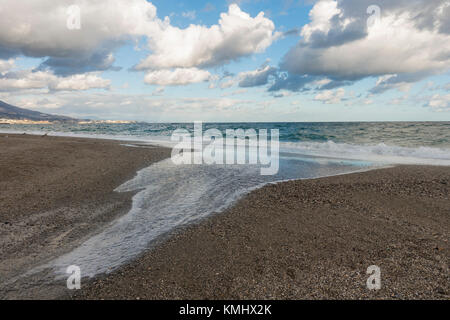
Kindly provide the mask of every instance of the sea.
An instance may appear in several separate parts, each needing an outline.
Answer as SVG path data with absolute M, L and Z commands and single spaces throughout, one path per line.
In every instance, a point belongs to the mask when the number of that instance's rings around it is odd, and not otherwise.
M 79 266 L 84 277 L 91 277 L 104 273 L 108 273 L 134 258 L 168 235 L 186 226 L 223 211 L 249 192 L 268 184 L 297 179 L 310 179 L 364 171 L 404 164 L 450 166 L 450 122 L 398 122 L 272 123 L 203 123 L 203 130 L 216 129 L 225 134 L 227 129 L 254 129 L 258 132 L 263 129 L 278 129 L 280 144 L 278 174 L 264 176 L 260 174 L 260 165 L 240 164 L 222 165 L 218 164 L 176 165 L 169 158 L 138 171 L 134 178 L 117 187 L 116 192 L 134 191 L 133 204 L 129 212 L 100 230 L 76 249 L 35 268 L 29 272 L 34 273 L 47 269 L 53 270 L 57 276 L 64 277 L 67 267 L 71 265 Z M 177 129 L 194 130 L 194 123 L 91 123 L 85 124 L 15 125 L 0 124 L 0 132 L 110 139 L 120 140 L 128 147 L 150 148 L 154 145 L 172 147 L 177 143 L 171 140 L 172 133 Z

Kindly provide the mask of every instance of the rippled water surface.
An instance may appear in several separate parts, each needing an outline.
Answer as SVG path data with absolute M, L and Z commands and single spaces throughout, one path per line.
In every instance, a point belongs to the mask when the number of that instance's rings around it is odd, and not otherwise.
M 280 129 L 280 141 L 299 142 L 323 142 L 346 143 L 360 145 L 370 145 L 383 143 L 387 145 L 406 147 L 418 147 L 422 146 L 450 148 L 450 121 L 448 122 L 368 122 L 348 123 L 344 122 L 330 123 L 207 123 L 203 124 L 205 130 L 212 128 L 216 128 L 222 131 L 229 129 L 241 128 L 246 129 L 250 128 L 259 129 Z M 10 125 L 0 124 L 0 131 L 39 132 L 56 132 L 69 134 L 90 135 L 94 134 L 111 136 L 149 138 L 147 137 L 170 136 L 175 129 L 184 128 L 193 131 L 193 123 L 161 123 L 153 124 L 147 123 L 113 124 L 82 124 L 22 125 Z

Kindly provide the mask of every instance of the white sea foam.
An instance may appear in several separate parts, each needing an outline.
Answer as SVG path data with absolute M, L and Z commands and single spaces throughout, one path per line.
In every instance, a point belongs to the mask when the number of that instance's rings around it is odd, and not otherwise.
M 91 277 L 101 273 L 109 272 L 138 255 L 160 236 L 176 228 L 194 222 L 215 212 L 220 212 L 244 194 L 265 184 L 294 179 L 304 179 L 335 175 L 370 169 L 375 167 L 366 162 L 323 159 L 280 157 L 280 172 L 273 176 L 260 176 L 258 165 L 176 165 L 169 159 L 154 164 L 138 172 L 136 177 L 117 188 L 118 192 L 138 191 L 133 198 L 132 209 L 124 216 L 111 223 L 107 228 L 92 237 L 72 251 L 48 263 L 31 270 L 27 275 L 34 274 L 43 270 L 54 269 L 59 276 L 63 276 L 68 265 L 76 265 L 81 268 L 83 276 Z
M 374 145 L 357 145 L 345 143 L 337 143 L 330 141 L 326 142 L 287 142 L 281 143 L 281 150 L 287 152 L 306 155 L 347 159 L 363 160 L 367 161 L 378 162 L 389 164 L 415 164 L 438 165 L 442 165 L 446 166 L 450 165 L 450 149 L 446 149 L 422 146 L 413 148 L 388 145 L 382 143 Z
M 280 142 L 280 151 L 294 154 L 343 159 L 370 161 L 386 164 L 412 164 L 435 165 L 450 166 L 450 149 L 426 146 L 410 147 L 405 147 L 393 145 L 389 145 L 384 143 L 366 145 L 345 143 L 336 143 L 332 141 L 325 142 Z M 172 148 L 178 143 L 171 141 L 170 136 L 155 135 L 95 134 L 90 133 L 68 132 L 28 131 L 11 130 L 1 129 L 2 133 L 20 134 L 24 133 L 38 135 L 46 133 L 50 136 L 58 136 L 102 139 L 126 141 Z
M 345 143 L 336 143 L 331 140 L 326 142 L 280 142 L 280 152 L 302 155 L 325 157 L 336 159 L 358 160 L 376 162 L 387 164 L 412 164 L 435 165 L 450 166 L 450 149 L 423 146 L 417 147 L 405 147 L 392 145 L 388 145 L 383 143 L 368 145 L 361 145 Z M 173 147 L 174 143 L 169 140 L 167 136 L 151 136 L 146 142 L 166 147 Z

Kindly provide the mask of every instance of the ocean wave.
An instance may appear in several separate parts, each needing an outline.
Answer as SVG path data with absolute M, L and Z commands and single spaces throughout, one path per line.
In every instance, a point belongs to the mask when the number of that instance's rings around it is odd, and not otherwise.
M 312 141 L 296 142 L 280 141 L 280 152 L 294 154 L 330 158 L 358 160 L 378 162 L 386 164 L 412 164 L 435 165 L 450 165 L 450 149 L 425 146 L 411 147 L 406 147 L 394 145 L 388 145 L 384 143 L 363 145 L 359 144 L 339 143 L 329 140 L 325 142 L 310 142 Z M 152 135 L 147 142 L 166 147 L 172 147 L 177 143 L 170 141 L 169 137 L 163 136 L 157 137 Z
M 280 151 L 285 153 L 330 158 L 356 160 L 371 161 L 386 164 L 410 164 L 439 165 L 450 166 L 450 148 L 444 148 L 425 146 L 408 147 L 382 143 L 374 144 L 359 144 L 340 142 L 329 141 L 280 141 Z M 143 144 L 156 145 L 171 148 L 178 144 L 170 139 L 170 135 L 156 135 L 142 134 L 138 135 L 127 132 L 120 132 L 113 134 L 105 134 L 86 132 L 64 132 L 41 130 L 27 130 L 1 129 L 0 132 L 4 133 L 19 134 L 24 133 L 40 135 L 46 133 L 53 136 L 61 136 L 91 138 L 108 139 L 139 142 Z
M 360 145 L 345 143 L 336 143 L 331 140 L 326 142 L 280 142 L 281 151 L 290 153 L 324 157 L 373 161 L 394 164 L 415 164 L 438 165 L 450 165 L 450 149 L 423 146 L 411 148 L 392 145 L 387 145 L 382 143 L 371 145 Z

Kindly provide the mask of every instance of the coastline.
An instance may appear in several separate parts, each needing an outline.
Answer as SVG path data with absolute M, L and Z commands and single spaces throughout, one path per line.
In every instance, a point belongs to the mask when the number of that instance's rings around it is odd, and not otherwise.
M 449 299 L 448 258 L 450 251 L 448 240 L 450 232 L 450 173 L 447 167 L 421 166 L 398 166 L 390 168 L 317 179 L 292 181 L 268 185 L 252 192 L 229 209 L 179 231 L 135 260 L 108 275 L 102 275 L 86 283 L 82 289 L 69 297 L 76 299 L 341 299 Z M 378 291 L 370 291 L 366 288 L 367 268 L 371 265 L 379 266 L 382 273 L 382 288 Z
M 134 193 L 118 193 L 113 190 L 122 183 L 134 177 L 137 171 L 170 156 L 170 150 L 158 147 L 140 148 L 131 148 L 123 145 L 122 141 L 32 135 L 0 134 L 0 188 L 1 192 L 0 221 L 0 275 L 1 283 L 24 272 L 30 268 L 69 251 L 116 218 L 127 213 L 131 207 L 131 199 Z M 0 297 L 18 298 L 38 296 L 51 298 L 58 294 L 50 288 L 43 290 L 21 292 L 19 283 L 16 287 L 0 288 Z
M 44 287 L 22 295 L 18 286 L 0 294 L 3 298 L 14 298 L 135 299 L 295 299 L 427 298 L 449 299 L 448 264 L 449 209 L 450 177 L 448 167 L 399 166 L 390 168 L 308 180 L 293 180 L 269 185 L 253 191 L 233 205 L 230 209 L 175 232 L 139 257 L 108 275 L 101 275 L 91 280 L 83 279 L 82 290 L 76 292 Z M 1 188 L 14 191 L 1 196 L 5 204 L 0 225 L 2 259 L 0 271 L 3 277 L 17 266 L 25 267 L 50 257 L 69 250 L 107 223 L 128 211 L 132 194 L 112 192 L 116 187 L 136 174 L 137 170 L 169 156 L 171 150 L 157 147 L 129 148 L 114 140 L 106 140 L 44 136 L 0 134 L 3 156 L 2 167 L 15 170 L 2 170 Z M 379 263 L 385 277 L 381 291 L 369 292 L 365 287 L 367 265 Z M 24 143 L 27 152 L 22 158 L 14 140 Z M 28 233 L 24 238 L 16 237 L 24 232 Z M 52 179 L 40 181 L 49 174 Z M 21 182 L 16 176 L 25 177 Z

